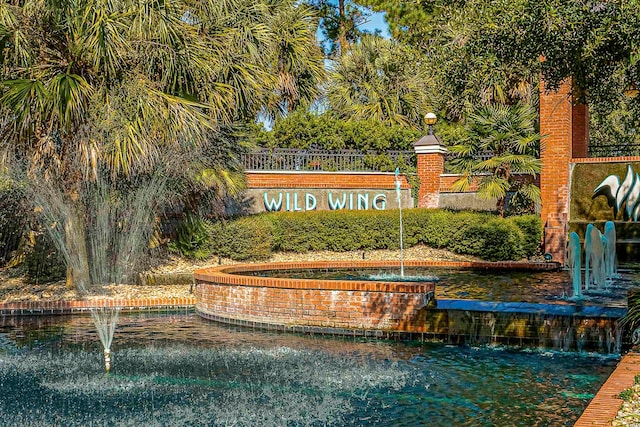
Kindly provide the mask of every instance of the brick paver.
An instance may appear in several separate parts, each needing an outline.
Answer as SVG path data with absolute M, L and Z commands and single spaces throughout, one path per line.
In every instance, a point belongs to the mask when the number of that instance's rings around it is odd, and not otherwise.
M 634 383 L 634 377 L 640 373 L 640 354 L 631 353 L 624 356 L 615 370 L 598 392 L 574 426 L 575 427 L 600 426 L 611 426 L 612 422 L 620 408 L 622 401 L 619 397 L 619 393 L 631 387 Z

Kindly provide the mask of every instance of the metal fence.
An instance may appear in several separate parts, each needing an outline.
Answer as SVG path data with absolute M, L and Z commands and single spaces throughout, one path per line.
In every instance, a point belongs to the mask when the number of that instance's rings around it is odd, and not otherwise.
M 246 170 L 261 171 L 267 170 L 276 171 L 343 171 L 356 172 L 365 171 L 369 172 L 392 171 L 397 167 L 416 165 L 416 156 L 414 151 L 388 151 L 380 153 L 372 151 L 347 150 L 291 149 L 275 148 L 277 149 L 262 149 L 242 156 L 242 162 Z
M 242 162 L 245 170 L 264 171 L 334 171 L 357 172 L 379 172 L 394 171 L 396 167 L 416 167 L 416 153 L 411 150 L 399 150 L 382 152 L 351 150 L 292 149 L 277 148 L 268 150 L 267 148 L 242 155 Z M 605 144 L 589 146 L 589 157 L 607 157 L 640 156 L 640 145 L 630 144 Z M 457 154 L 448 152 L 445 157 L 444 173 L 456 173 L 455 162 Z M 484 161 L 492 157 L 492 152 L 485 152 L 473 157 Z

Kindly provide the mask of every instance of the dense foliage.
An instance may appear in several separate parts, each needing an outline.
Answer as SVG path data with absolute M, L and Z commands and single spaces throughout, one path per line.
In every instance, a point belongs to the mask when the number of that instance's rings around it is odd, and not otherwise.
M 359 27 L 367 21 L 371 11 L 350 0 L 306 0 L 304 1 L 316 10 L 319 16 L 319 30 L 323 36 L 320 42 L 326 54 L 330 57 L 338 57 L 342 54 L 347 52 L 352 44 L 357 42 L 361 35 L 367 32 Z
M 289 213 L 272 213 L 247 217 L 232 221 L 214 224 L 211 247 L 213 253 L 238 260 L 267 259 L 274 251 L 301 252 L 322 250 L 343 251 L 385 249 L 399 249 L 399 228 L 398 213 L 394 211 L 375 212 L 371 211 L 316 211 L 303 214 Z M 458 213 L 444 210 L 410 209 L 404 212 L 404 242 L 407 247 L 422 244 L 437 248 L 444 248 L 457 253 L 474 255 L 487 260 L 515 260 L 536 254 L 541 237 L 542 227 L 539 217 L 533 215 L 517 217 L 501 218 L 488 214 L 465 212 Z
M 540 135 L 534 130 L 537 113 L 531 106 L 524 104 L 510 106 L 499 106 L 493 105 L 482 107 L 470 114 L 466 125 L 469 136 L 458 144 L 451 146 L 450 150 L 459 156 L 452 161 L 455 171 L 461 174 L 460 179 L 453 184 L 452 189 L 460 191 L 468 191 L 474 181 L 478 182 L 478 195 L 486 199 L 496 198 L 498 211 L 504 214 L 507 193 L 512 190 L 515 198 L 523 198 L 535 204 L 540 202 L 540 190 L 532 181 L 540 171 L 539 148 Z M 526 175 L 530 178 L 528 182 L 523 179 Z M 481 157 L 490 154 L 488 158 Z
M 422 54 L 412 47 L 376 36 L 363 36 L 358 44 L 354 45 L 349 51 L 341 56 L 332 67 L 326 91 L 329 105 L 334 113 L 343 119 L 373 119 L 389 123 L 415 127 L 421 126 L 423 115 L 433 107 L 433 92 L 437 90 L 433 83 L 432 76 L 436 71 L 426 66 Z
M 423 135 L 421 131 L 401 126 L 384 123 L 375 119 L 345 121 L 338 118 L 331 113 L 317 114 L 299 110 L 274 123 L 273 130 L 267 131 L 258 128 L 250 138 L 260 146 L 273 148 L 277 147 L 286 148 L 315 148 L 331 150 L 347 149 L 382 152 L 388 150 L 412 150 L 414 142 Z
M 8 182 L 0 179 L 0 267 L 8 262 L 13 256 L 18 255 L 14 253 L 18 248 L 27 224 L 26 218 L 23 212 L 24 208 L 22 201 L 23 196 L 20 191 Z
M 237 191 L 239 181 L 235 161 L 238 149 L 227 131 L 246 120 L 253 120 L 259 111 L 272 116 L 316 99 L 324 71 L 321 52 L 315 40 L 316 19 L 311 9 L 293 0 L 264 1 L 234 0 L 194 2 L 189 1 L 87 0 L 54 1 L 26 0 L 0 3 L 0 149 L 3 167 L 28 189 L 28 200 L 39 207 L 45 231 L 49 231 L 68 267 L 68 282 L 82 288 L 87 284 L 117 282 L 119 278 L 105 277 L 97 271 L 111 268 L 132 269 L 154 226 L 154 215 L 171 196 L 179 197 L 193 188 L 211 187 L 218 193 Z
M 554 88 L 571 76 L 576 97 L 587 102 L 592 110 L 592 133 L 595 145 L 624 143 L 632 139 L 637 142 L 634 131 L 639 125 L 639 100 L 625 98 L 624 92 L 631 84 L 640 87 L 640 2 L 627 0 L 566 2 L 561 0 L 503 0 L 487 2 L 480 0 L 441 0 L 410 2 L 399 2 L 384 0 L 363 0 L 362 3 L 384 12 L 394 39 L 421 50 L 438 73 L 434 81 L 440 90 L 437 105 L 448 118 L 458 120 L 479 105 L 492 103 L 511 104 L 518 102 L 537 104 L 539 76 L 543 76 L 547 88 Z

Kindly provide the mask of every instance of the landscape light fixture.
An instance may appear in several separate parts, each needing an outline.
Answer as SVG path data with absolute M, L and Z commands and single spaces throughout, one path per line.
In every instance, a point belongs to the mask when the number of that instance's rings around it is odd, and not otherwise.
M 437 118 L 435 114 L 431 112 L 430 112 L 426 114 L 425 113 L 424 120 L 425 122 L 428 126 L 428 131 L 429 135 L 433 135 L 433 125 L 437 122 Z

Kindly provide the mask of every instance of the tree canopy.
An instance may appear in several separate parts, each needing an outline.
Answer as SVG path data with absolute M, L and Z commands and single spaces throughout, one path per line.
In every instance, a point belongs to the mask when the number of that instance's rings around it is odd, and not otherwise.
M 90 268 L 101 263 L 91 245 L 114 251 L 106 255 L 136 257 L 133 252 L 144 247 L 145 236 L 139 236 L 136 248 L 118 243 L 102 233 L 108 220 L 126 236 L 127 224 L 148 231 L 160 201 L 176 187 L 167 183 L 180 177 L 229 189 L 237 184 L 230 168 L 238 148 L 225 137 L 229 128 L 244 120 L 253 120 L 259 111 L 284 111 L 315 98 L 323 75 L 322 54 L 315 41 L 315 18 L 309 8 L 293 0 L 264 1 L 234 0 L 215 1 L 95 0 L 18 0 L 0 5 L 0 150 L 4 167 L 26 183 L 45 220 L 81 287 L 91 283 L 107 283 L 116 279 L 88 272 L 88 259 L 94 257 Z M 100 246 L 88 237 L 101 237 Z
M 364 4 L 385 12 L 394 37 L 402 42 L 418 47 L 442 74 L 443 102 L 450 117 L 459 117 L 474 105 L 497 101 L 503 103 L 534 102 L 540 72 L 550 88 L 556 87 L 566 78 L 571 77 L 576 89 L 576 94 L 598 108 L 616 108 L 621 91 L 631 83 L 637 83 L 638 70 L 637 63 L 640 34 L 640 3 L 635 0 L 590 1 L 568 2 L 557 0 L 502 0 L 487 2 L 476 0 L 438 0 L 411 2 L 393 2 L 385 0 L 364 0 Z
M 425 110 L 429 108 L 433 87 L 430 83 L 430 70 L 425 66 L 420 54 L 408 46 L 376 36 L 364 36 L 351 50 L 341 56 L 331 70 L 330 79 L 327 85 L 327 96 L 331 110 L 339 117 L 355 119 L 373 119 L 394 124 L 401 124 L 407 126 L 420 126 Z

